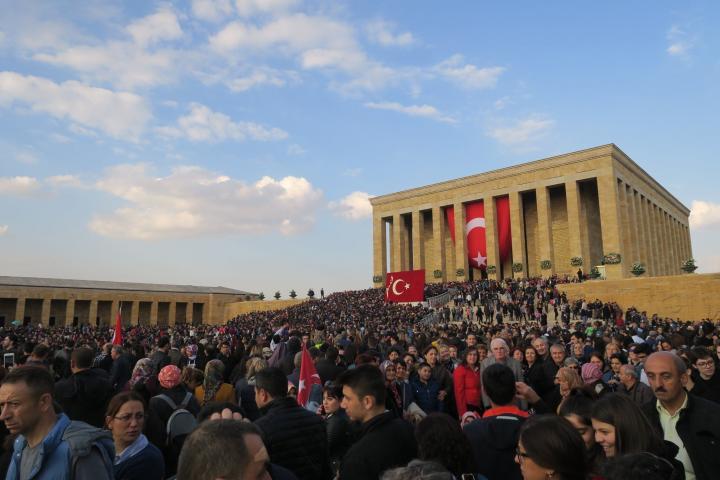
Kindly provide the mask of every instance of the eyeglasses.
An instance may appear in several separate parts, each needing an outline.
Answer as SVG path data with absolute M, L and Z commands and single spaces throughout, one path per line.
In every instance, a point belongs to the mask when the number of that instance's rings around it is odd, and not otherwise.
M 707 368 L 713 366 L 714 366 L 714 361 L 710 360 L 708 361 L 700 361 L 696 362 L 696 365 L 701 368 Z
M 113 418 L 124 423 L 130 422 L 133 418 L 137 421 L 140 422 L 144 420 L 145 418 L 145 414 L 143 413 L 138 413 L 134 414 L 129 414 L 120 416 L 116 416 Z
M 530 456 L 525 452 L 523 452 L 518 448 L 515 449 L 515 454 L 521 464 L 523 463 L 525 458 L 530 458 Z

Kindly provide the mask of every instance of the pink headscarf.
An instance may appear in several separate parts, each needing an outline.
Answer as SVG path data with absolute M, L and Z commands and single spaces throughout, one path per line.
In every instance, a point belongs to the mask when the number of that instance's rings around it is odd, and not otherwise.
M 177 366 L 173 365 L 167 365 L 161 369 L 158 375 L 158 379 L 160 384 L 163 388 L 170 389 L 175 387 L 180 383 L 181 375 L 181 371 Z
M 590 384 L 599 380 L 602 378 L 603 374 L 599 367 L 593 363 L 589 362 L 582 365 L 581 374 L 583 380 L 585 384 Z

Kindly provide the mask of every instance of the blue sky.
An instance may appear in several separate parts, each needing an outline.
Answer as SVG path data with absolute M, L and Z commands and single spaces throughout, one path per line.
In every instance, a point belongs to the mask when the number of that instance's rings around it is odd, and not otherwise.
M 720 174 L 715 146 L 720 135 L 720 6 L 715 2 L 364 2 L 280 0 L 196 0 L 181 2 L 23 1 L 0 0 L 0 245 L 0 274 L 228 286 L 250 291 L 305 293 L 309 287 L 330 291 L 370 286 L 372 273 L 369 195 L 377 195 L 613 142 L 691 209 L 693 250 L 701 271 L 720 271 L 720 199 L 716 179 Z

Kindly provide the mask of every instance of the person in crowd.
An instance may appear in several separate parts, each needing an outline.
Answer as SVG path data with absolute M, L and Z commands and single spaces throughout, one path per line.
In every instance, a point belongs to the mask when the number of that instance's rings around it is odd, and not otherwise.
M 478 472 L 484 475 L 490 480 L 501 479 L 521 479 L 520 470 L 513 460 L 518 439 L 520 428 L 529 414 L 515 406 L 516 383 L 514 373 L 509 367 L 499 363 L 488 366 L 483 372 L 482 379 L 483 388 L 490 401 L 490 408 L 484 412 L 482 419 L 467 424 L 463 429 L 471 444 L 477 464 Z
M 158 393 L 160 387 L 157 380 L 157 373 L 153 373 L 154 369 L 152 362 L 150 358 L 142 358 L 137 361 L 133 370 L 131 378 L 128 383 L 129 390 L 130 389 L 137 392 L 142 396 L 146 403 L 154 396 Z
M 13 369 L 6 375 L 0 387 L 0 417 L 11 434 L 17 436 L 6 478 L 10 480 L 41 479 L 49 478 L 62 480 L 81 479 L 114 479 L 112 462 L 114 451 L 110 434 L 82 422 L 71 421 L 65 414 L 55 412 L 53 399 L 54 379 L 46 368 L 35 366 L 21 366 Z
M 178 464 L 177 480 L 202 480 L 235 479 L 272 480 L 269 470 L 269 456 L 260 431 L 256 426 L 250 423 L 230 418 L 207 421 L 201 424 L 186 440 Z
M 268 367 L 267 361 L 263 358 L 257 357 L 251 357 L 246 364 L 246 374 L 238 380 L 235 385 L 235 390 L 237 398 L 237 404 L 242 407 L 246 414 L 246 418 L 253 422 L 260 417 L 260 412 L 255 402 L 255 377 L 258 372 Z
M 386 397 L 386 408 L 398 417 L 403 417 L 405 406 L 403 400 L 403 393 L 401 389 L 401 384 L 397 380 L 397 367 L 395 363 L 390 363 L 383 369 L 380 370 L 383 371 L 387 390 Z
M 92 368 L 95 353 L 89 348 L 81 347 L 72 352 L 70 361 L 72 374 L 69 378 L 61 380 L 55 384 L 54 397 L 61 407 L 64 413 L 72 420 L 82 421 L 99 428 L 103 427 L 105 408 L 113 394 L 113 389 L 107 372 L 99 368 Z
M 112 366 L 110 373 L 110 382 L 116 394 L 126 389 L 129 381 L 132 376 L 132 368 L 129 354 L 127 354 L 123 347 L 119 345 L 113 345 L 111 349 Z
M 503 338 L 496 338 L 491 341 L 490 347 L 492 355 L 485 359 L 481 364 L 481 376 L 483 371 L 492 364 L 501 364 L 509 367 L 515 376 L 515 381 L 523 381 L 522 365 L 509 356 L 509 349 L 507 344 Z M 486 407 L 490 406 L 490 399 L 483 390 L 482 394 L 484 406 Z
M 638 406 L 642 406 L 654 399 L 653 389 L 638 380 L 637 372 L 633 366 L 629 365 L 622 365 L 620 369 L 620 375 L 621 387 L 617 391 L 627 394 Z
M 542 358 L 533 346 L 527 346 L 525 349 L 525 361 L 523 367 L 523 376 L 526 383 L 532 387 L 537 392 L 544 392 L 549 388 L 546 384 L 545 386 L 546 378 L 543 371 L 543 362 Z
M 586 388 L 590 389 L 600 396 L 610 390 L 602 381 L 603 372 L 597 363 L 590 361 L 590 362 L 583 364 L 581 370 L 581 376 Z
M 105 419 L 105 426 L 111 432 L 115 447 L 114 470 L 114 479 L 119 480 L 164 480 L 164 459 L 159 449 L 152 444 L 142 432 L 145 424 L 146 415 L 144 399 L 138 392 L 130 391 L 115 395 L 110 401 L 107 408 Z
M 548 385 L 553 385 L 555 379 L 557 375 L 558 370 L 564 367 L 564 363 L 566 355 L 565 348 L 562 344 L 556 343 L 549 347 L 549 359 L 543 363 L 543 367 L 545 375 L 545 379 Z M 552 393 L 552 387 L 543 392 L 537 392 L 544 398 Z
M 537 415 L 527 420 L 520 430 L 516 453 L 516 461 L 520 467 L 523 480 L 585 480 L 588 473 L 588 466 L 585 451 L 585 444 L 576 429 L 564 418 L 552 415 Z
M 466 349 L 463 355 L 463 360 L 455 369 L 453 373 L 453 381 L 457 413 L 461 418 L 468 410 L 478 412 L 482 412 L 482 404 L 480 371 L 479 356 L 476 348 L 472 346 Z
M 681 480 L 685 477 L 666 459 L 647 452 L 636 453 L 624 455 L 613 458 L 604 464 L 602 469 L 601 476 L 604 480 Z
M 631 453 L 649 452 L 662 457 L 674 464 L 679 471 L 683 470 L 682 464 L 674 459 L 678 450 L 677 446 L 669 442 L 665 442 L 652 427 L 650 423 L 639 407 L 627 396 L 620 393 L 611 393 L 600 399 L 593 405 L 592 414 L 592 422 L 595 433 L 596 442 L 602 447 L 606 458 L 610 458 Z
M 676 355 L 669 352 L 656 352 L 649 356 L 645 363 L 645 371 L 656 398 L 641 408 L 656 431 L 664 438 L 678 447 L 677 459 L 683 464 L 686 478 L 701 480 L 708 480 L 715 478 L 720 468 L 720 406 L 710 401 L 687 393 L 683 387 L 687 384 L 688 376 L 687 365 Z
M 426 414 L 443 411 L 444 407 L 444 401 L 445 395 L 441 392 L 439 383 L 433 378 L 431 366 L 426 363 L 421 363 L 417 369 L 417 377 L 411 380 L 413 398 L 415 402 Z
M 288 387 L 287 376 L 278 368 L 270 367 L 255 373 L 255 401 L 262 414 L 254 423 L 260 429 L 271 461 L 292 471 L 302 480 L 325 480 L 330 478 L 331 474 L 326 427 L 319 416 L 301 407 L 294 398 L 288 396 Z
M 564 398 L 558 409 L 558 415 L 566 419 L 578 432 L 584 441 L 586 449 L 590 474 L 598 476 L 601 461 L 604 456 L 602 448 L 595 440 L 595 433 L 592 424 L 592 408 L 598 397 L 595 392 L 582 388 L 575 388 L 571 390 L 569 395 Z
M 413 460 L 407 466 L 394 468 L 386 471 L 380 478 L 380 480 L 455 480 L 455 476 L 439 463 L 431 461 Z M 477 478 L 474 480 L 485 480 L 485 478 Z
M 173 363 L 169 354 L 170 350 L 170 337 L 164 336 L 158 339 L 156 351 L 150 356 L 151 374 L 157 375 L 160 371 L 164 367 Z
M 613 391 L 617 391 L 622 383 L 620 378 L 621 368 L 625 363 L 624 356 L 620 353 L 613 353 L 607 361 L 610 367 L 603 376 L 603 382 Z
M 415 428 L 415 437 L 418 447 L 418 456 L 420 460 L 437 462 L 442 465 L 457 478 L 462 478 L 463 474 L 474 474 L 478 472 L 474 457 L 472 448 L 468 439 L 464 434 L 457 421 L 445 413 L 432 413 L 419 422 Z
M 720 372 L 717 371 L 715 360 L 710 351 L 704 347 L 696 347 L 691 350 L 693 355 L 692 372 L 691 376 L 694 382 L 694 386 L 692 390 L 692 394 L 720 404 Z
M 333 470 L 333 474 L 337 472 L 341 460 L 351 445 L 353 434 L 349 418 L 341 405 L 343 397 L 342 392 L 342 388 L 332 382 L 327 382 L 323 388 L 323 402 L 321 408 L 321 414 L 325 420 L 328 442 L 329 454 Z
M 316 370 L 323 384 L 329 381 L 333 381 L 345 370 L 338 365 L 339 350 L 333 346 L 329 346 L 326 350 L 323 357 L 318 360 L 315 364 Z
M 235 390 L 233 386 L 224 382 L 224 373 L 225 365 L 219 360 L 215 359 L 207 362 L 205 367 L 203 384 L 195 389 L 195 396 L 200 406 L 210 402 L 236 402 L 236 397 Z
M 556 386 L 554 390 L 543 399 L 545 403 L 551 412 L 555 412 L 564 398 L 575 388 L 580 388 L 584 386 L 582 379 L 576 370 L 566 367 L 561 367 L 557 372 L 554 378 L 554 382 Z
M 182 368 L 181 375 L 181 383 L 184 388 L 188 391 L 193 393 L 197 387 L 202 385 L 204 378 L 204 374 L 202 371 L 192 367 L 186 366 Z
M 544 361 L 549 360 L 549 353 L 548 342 L 547 338 L 543 337 L 544 336 L 539 336 L 532 341 L 532 345 L 536 350 L 540 361 Z
M 453 390 L 452 375 L 443 364 L 440 364 L 438 350 L 435 346 L 430 346 L 424 350 L 425 363 L 430 367 L 433 380 L 439 385 L 439 394 L 438 398 L 441 407 L 444 407 L 446 399 L 451 394 Z M 436 412 L 440 410 L 432 410 Z
M 343 398 L 341 405 L 345 410 L 351 420 L 362 424 L 360 437 L 350 448 L 343 458 L 339 472 L 339 480 L 362 480 L 378 478 L 382 472 L 390 468 L 405 465 L 416 456 L 417 448 L 412 427 L 404 420 L 394 417 L 392 413 L 385 410 L 385 399 L 386 391 L 382 374 L 379 369 L 371 365 L 364 365 L 347 371 L 338 377 L 337 383 L 342 386 Z

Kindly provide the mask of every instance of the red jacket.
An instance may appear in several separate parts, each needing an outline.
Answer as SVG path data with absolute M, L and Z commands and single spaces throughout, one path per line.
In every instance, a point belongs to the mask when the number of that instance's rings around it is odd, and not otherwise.
M 455 398 L 457 406 L 458 415 L 461 417 L 467 410 L 467 405 L 482 406 L 481 391 L 481 381 L 480 370 L 475 371 L 462 365 L 458 365 L 455 369 L 453 374 Z

